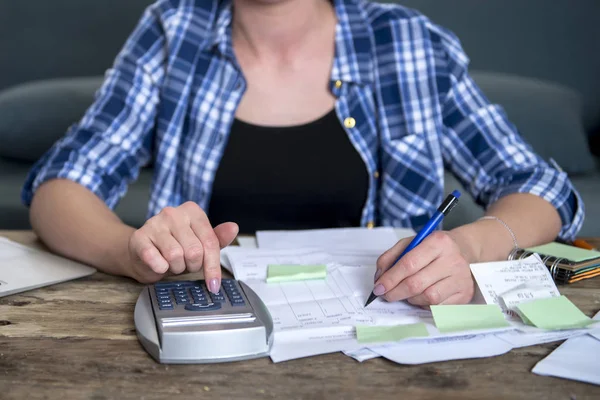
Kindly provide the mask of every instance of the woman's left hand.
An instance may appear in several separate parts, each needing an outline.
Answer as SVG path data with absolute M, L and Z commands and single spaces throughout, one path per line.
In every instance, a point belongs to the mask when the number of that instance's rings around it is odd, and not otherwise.
M 441 304 L 465 304 L 470 302 L 474 294 L 474 283 L 469 264 L 456 240 L 450 232 L 436 231 L 423 240 L 420 244 L 410 251 L 395 265 L 391 266 L 413 238 L 406 238 L 401 240 L 393 247 L 380 256 L 377 262 L 377 269 L 375 277 L 375 287 L 373 293 L 379 296 L 383 296 L 388 301 L 406 300 L 413 305 L 425 306 Z

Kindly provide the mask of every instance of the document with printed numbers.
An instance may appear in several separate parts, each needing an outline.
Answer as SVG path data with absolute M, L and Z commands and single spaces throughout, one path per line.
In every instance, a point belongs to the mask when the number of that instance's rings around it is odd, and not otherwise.
M 227 264 L 236 279 L 245 281 L 254 280 L 266 281 L 267 275 L 268 265 L 302 265 L 327 264 L 331 262 L 331 255 L 319 249 L 311 248 L 275 250 L 238 247 L 229 247 L 225 252 L 227 260 Z
M 510 311 L 501 299 L 502 295 L 518 287 L 527 288 L 519 285 L 527 284 L 536 289 L 531 291 L 523 290 L 517 297 L 521 296 L 524 301 L 531 300 L 536 298 L 536 293 L 543 293 L 544 296 L 561 296 L 552 278 L 548 269 L 537 255 L 533 255 L 525 259 L 519 260 L 471 264 L 471 269 L 480 290 L 487 304 L 496 304 L 500 306 L 507 315 L 515 316 L 514 312 Z M 547 289 L 539 292 L 539 288 Z

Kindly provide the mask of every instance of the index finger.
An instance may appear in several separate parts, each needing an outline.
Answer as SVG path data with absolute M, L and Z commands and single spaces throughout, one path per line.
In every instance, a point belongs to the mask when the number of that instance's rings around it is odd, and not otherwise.
M 200 241 L 204 250 L 203 263 L 204 278 L 210 291 L 214 293 L 218 293 L 221 283 L 220 248 L 219 240 L 214 231 L 205 213 L 201 211 L 195 215 L 190 217 L 190 224 L 193 231 Z
M 406 254 L 379 277 L 374 286 L 382 285 L 385 293 L 394 288 L 407 278 L 415 274 L 438 258 L 443 248 L 437 245 L 436 234 L 434 233 L 421 242 L 420 244 Z M 378 292 L 383 291 L 380 288 Z M 400 250 L 397 254 L 401 254 Z

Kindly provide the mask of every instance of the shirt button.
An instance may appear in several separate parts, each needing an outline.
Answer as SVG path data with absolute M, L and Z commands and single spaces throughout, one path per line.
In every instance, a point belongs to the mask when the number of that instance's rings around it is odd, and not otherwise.
M 379 177 L 380 176 L 379 171 L 375 171 L 373 175 L 375 179 L 378 179 Z
M 374 221 L 369 221 L 367 224 L 367 228 L 370 229 L 374 228 L 375 226 L 375 225 Z
M 356 123 L 355 119 L 351 117 L 349 117 L 344 120 L 344 124 L 346 128 L 350 128 L 350 129 L 355 127 Z
M 342 86 L 342 81 L 340 80 L 336 80 L 335 84 L 335 88 L 338 89 L 340 89 Z

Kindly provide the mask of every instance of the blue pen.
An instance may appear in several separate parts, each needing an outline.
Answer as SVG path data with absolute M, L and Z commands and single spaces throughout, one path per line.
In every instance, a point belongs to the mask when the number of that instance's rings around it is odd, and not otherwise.
M 422 229 L 413 239 L 393 264 L 394 265 L 407 253 L 413 249 L 423 241 L 428 235 L 434 231 L 446 215 L 453 209 L 461 195 L 459 191 L 455 190 L 449 195 Z M 364 307 L 366 307 L 378 297 L 372 292 L 371 293 Z

